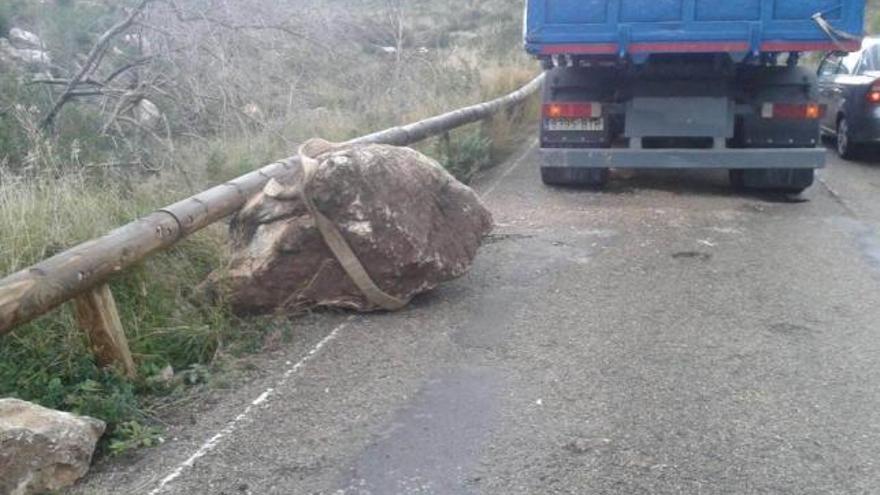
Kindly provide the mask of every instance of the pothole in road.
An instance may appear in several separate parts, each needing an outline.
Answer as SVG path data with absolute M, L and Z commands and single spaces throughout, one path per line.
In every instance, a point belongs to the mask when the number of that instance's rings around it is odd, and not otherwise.
M 711 260 L 712 254 L 703 252 L 695 251 L 680 251 L 672 254 L 672 258 L 676 259 L 700 261 L 707 262 Z
M 607 438 L 576 438 L 565 445 L 564 444 L 563 449 L 573 454 L 580 455 L 591 453 L 600 452 L 611 448 L 612 441 Z
M 817 333 L 814 329 L 807 326 L 785 322 L 781 322 L 768 325 L 767 329 L 772 333 L 792 337 L 804 337 L 811 336 Z
M 511 241 L 527 239 L 531 239 L 535 237 L 535 235 L 524 234 L 510 233 L 500 233 L 494 234 L 495 233 L 487 235 L 484 239 L 484 244 L 489 245 L 507 241 Z

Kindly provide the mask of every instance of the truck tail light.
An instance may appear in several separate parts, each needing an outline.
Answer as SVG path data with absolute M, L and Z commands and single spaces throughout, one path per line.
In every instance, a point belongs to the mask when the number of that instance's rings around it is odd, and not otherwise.
M 551 103 L 547 103 L 543 105 L 543 114 L 545 118 L 553 119 L 572 118 L 597 118 L 602 116 L 602 105 L 599 103 L 577 102 L 555 102 Z
M 867 94 L 867 99 L 869 103 L 874 104 L 880 104 L 880 79 L 879 79 L 873 83 Z
M 826 111 L 826 106 L 816 103 L 797 104 L 779 103 L 765 103 L 762 107 L 762 117 L 766 119 L 812 120 L 817 120 L 824 116 Z

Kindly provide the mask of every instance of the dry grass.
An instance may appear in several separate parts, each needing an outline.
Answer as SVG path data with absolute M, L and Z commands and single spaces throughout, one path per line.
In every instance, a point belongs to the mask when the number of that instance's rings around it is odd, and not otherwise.
M 68 108 L 57 138 L 48 140 L 33 128 L 32 110 L 7 123 L 22 123 L 14 136 L 24 136 L 28 153 L 25 161 L 16 165 L 17 175 L 1 172 L 11 165 L 9 151 L 0 149 L 0 275 L 11 273 L 76 244 L 102 234 L 159 207 L 293 153 L 298 142 L 314 136 L 339 141 L 391 126 L 411 122 L 510 92 L 534 77 L 538 67 L 519 53 L 519 8 L 497 0 L 486 0 L 484 5 L 498 16 L 491 28 L 476 30 L 476 41 L 432 47 L 427 53 L 413 49 L 404 65 L 386 56 L 360 52 L 358 46 L 344 46 L 360 63 L 340 68 L 334 60 L 304 48 L 301 60 L 284 60 L 287 65 L 303 72 L 235 75 L 227 65 L 218 75 L 205 68 L 190 83 L 209 92 L 217 88 L 233 102 L 256 101 L 262 112 L 245 120 L 235 108 L 224 114 L 209 106 L 215 99 L 194 102 L 200 113 L 229 124 L 206 126 L 177 108 L 167 116 L 189 122 L 175 127 L 171 143 L 132 139 L 121 146 L 115 138 L 97 135 L 89 126 L 101 127 L 93 108 Z M 266 322 L 240 321 L 230 316 L 223 305 L 206 305 L 193 290 L 211 270 L 224 265 L 227 255 L 225 228 L 220 224 L 132 270 L 111 283 L 143 379 L 133 385 L 95 368 L 67 309 L 58 310 L 6 336 L 0 346 L 0 396 L 16 396 L 54 407 L 90 414 L 127 427 L 120 429 L 115 440 L 125 442 L 129 431 L 142 431 L 130 422 L 149 420 L 145 397 L 177 392 L 158 388 L 146 378 L 170 364 L 184 376 L 201 376 L 203 365 L 216 364 L 216 356 L 261 348 Z M 514 149 L 524 125 L 530 125 L 536 106 L 532 103 L 524 108 L 451 133 L 451 140 L 442 146 L 436 141 L 420 144 L 419 149 L 433 155 L 464 179 Z M 420 2 L 438 11 L 417 21 L 435 23 L 448 14 L 450 24 L 436 31 L 466 29 L 453 5 Z M 126 169 L 106 164 L 130 159 L 119 152 L 139 143 L 134 154 L 147 160 Z M 103 146 L 98 154 L 81 151 Z M 278 48 L 283 57 L 297 56 Z M 192 129 L 210 129 L 199 134 Z

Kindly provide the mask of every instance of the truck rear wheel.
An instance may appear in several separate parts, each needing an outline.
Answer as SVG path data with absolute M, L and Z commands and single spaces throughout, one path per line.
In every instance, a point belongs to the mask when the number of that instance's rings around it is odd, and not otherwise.
M 558 167 L 541 167 L 541 176 L 544 184 L 552 186 L 575 186 L 602 187 L 607 183 L 609 175 L 609 169 L 605 168 Z
M 755 169 L 741 170 L 729 170 L 731 185 L 736 188 L 745 189 L 765 190 L 795 194 L 799 194 L 813 185 L 815 178 L 815 171 L 811 169 Z

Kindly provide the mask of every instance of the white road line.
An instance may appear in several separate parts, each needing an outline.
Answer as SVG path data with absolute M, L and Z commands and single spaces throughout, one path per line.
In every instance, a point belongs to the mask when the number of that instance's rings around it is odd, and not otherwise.
M 159 482 L 159 485 L 148 495 L 157 495 L 164 491 L 169 484 L 181 476 L 185 470 L 193 466 L 196 461 L 206 455 L 215 448 L 223 438 L 235 432 L 241 422 L 248 418 L 258 407 L 264 404 L 276 394 L 276 390 L 285 385 L 291 376 L 304 367 L 322 348 L 335 339 L 342 330 L 355 319 L 354 315 L 348 318 L 334 329 L 311 349 L 302 359 L 287 370 L 274 386 L 267 389 L 246 407 L 244 411 L 233 419 L 219 432 L 206 441 L 198 450 L 176 468 L 167 476 Z
M 511 166 L 500 175 L 489 188 L 488 188 L 479 196 L 483 199 L 487 198 L 501 183 L 506 178 L 514 171 L 520 167 L 525 160 L 534 150 L 537 144 L 537 139 L 535 139 L 521 155 L 513 162 Z

